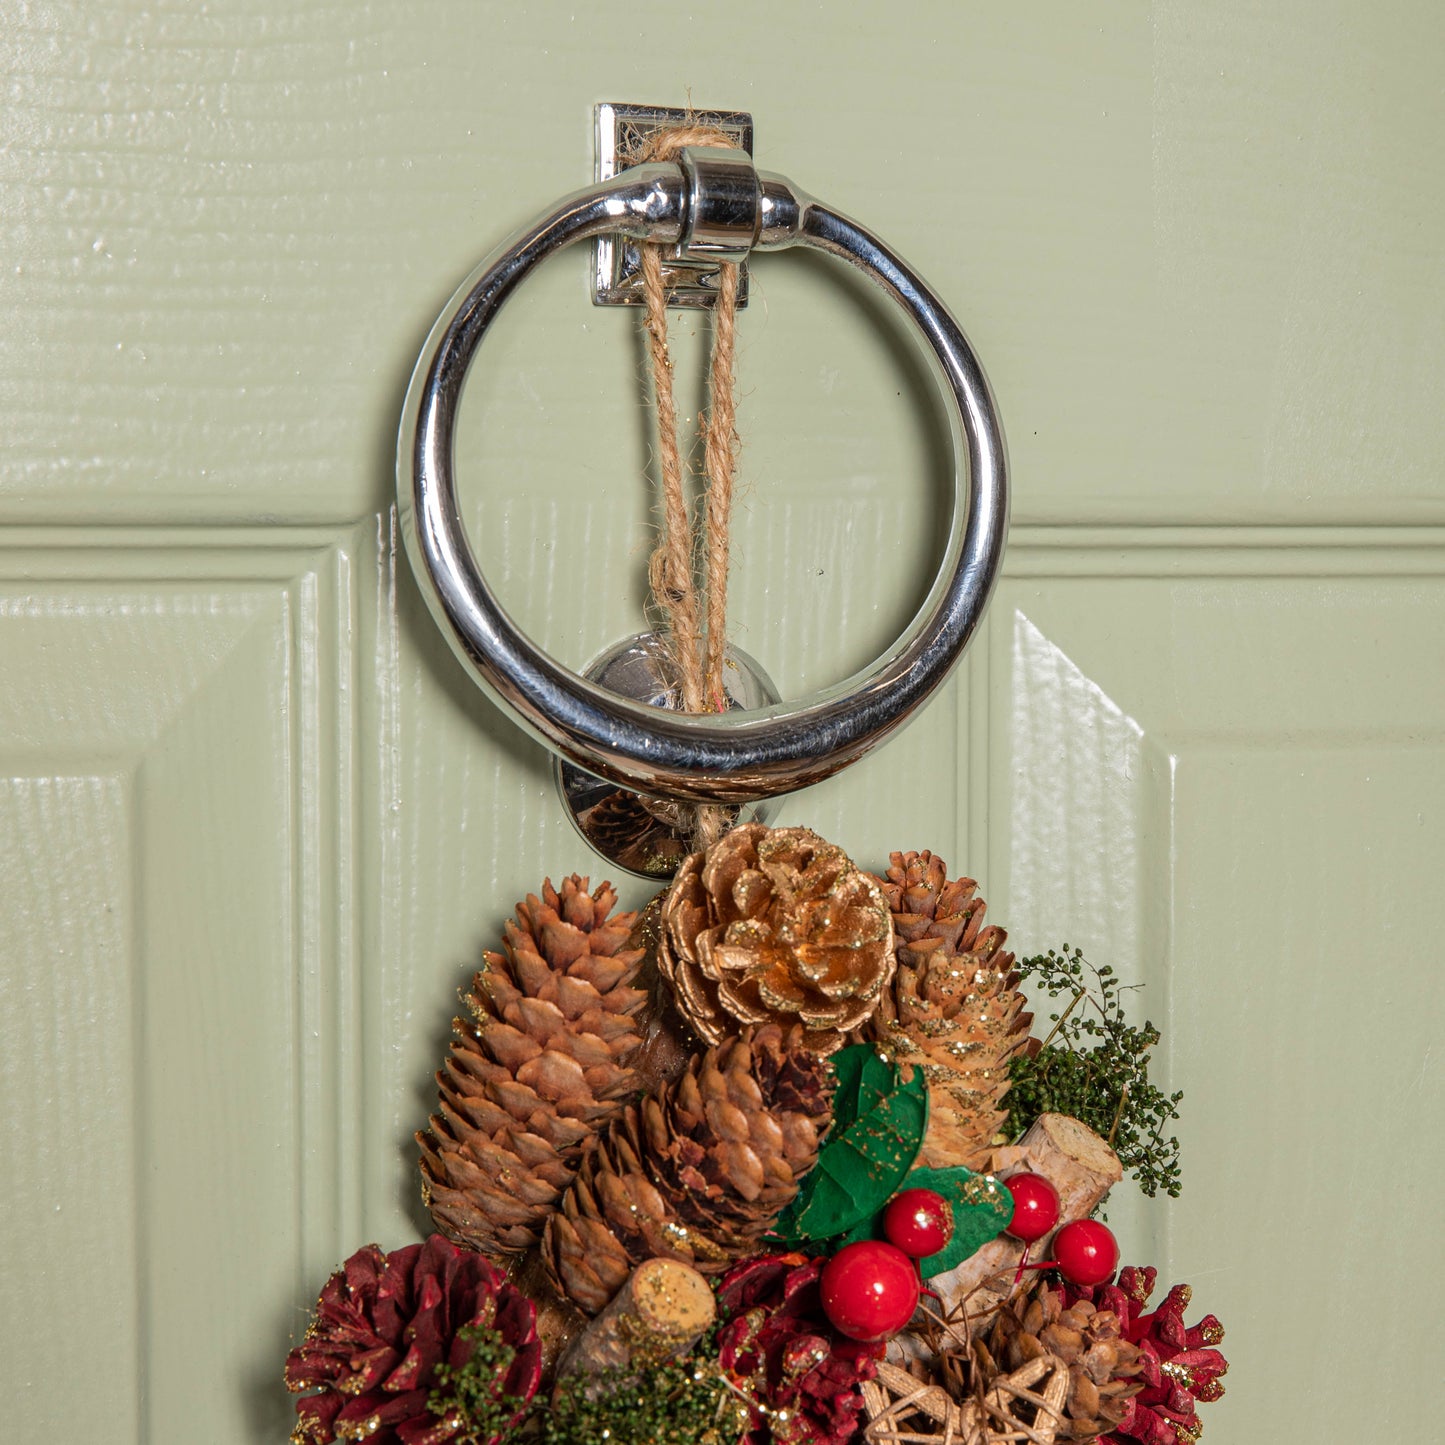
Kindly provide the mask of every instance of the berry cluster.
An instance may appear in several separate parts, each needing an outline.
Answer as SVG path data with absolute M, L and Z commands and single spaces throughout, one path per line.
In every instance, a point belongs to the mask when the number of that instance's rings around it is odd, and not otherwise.
M 953 1235 L 953 1215 L 948 1201 L 935 1190 L 908 1187 L 891 1200 L 882 1214 L 883 1238 L 849 1242 L 825 1263 L 820 1280 L 821 1305 L 829 1321 L 840 1334 L 855 1341 L 874 1343 L 888 1339 L 904 1328 L 917 1310 L 922 1288 L 918 1262 L 943 1251 Z M 1021 1268 L 1055 1269 L 1075 1287 L 1092 1288 L 1110 1280 L 1119 1266 L 1119 1247 L 1111 1229 L 1095 1219 L 1067 1222 L 1054 1236 L 1051 1260 Z M 1030 1246 L 1056 1229 L 1062 1208 L 1058 1192 L 1047 1178 L 1034 1172 L 1020 1172 L 1005 1181 L 1013 1200 L 1013 1214 L 1003 1232 Z

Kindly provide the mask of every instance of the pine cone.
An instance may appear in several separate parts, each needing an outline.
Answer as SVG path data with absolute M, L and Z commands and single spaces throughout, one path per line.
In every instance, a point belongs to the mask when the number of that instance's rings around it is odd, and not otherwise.
M 679 836 L 678 822 L 660 814 L 637 794 L 625 789 L 618 788 L 606 794 L 577 816 L 577 824 L 585 839 L 601 854 L 633 872 L 657 879 L 671 879 L 687 853 L 686 835 Z M 679 810 L 685 805 L 671 805 Z
M 1097 1309 L 1085 1299 L 1066 1304 L 1062 1293 L 1038 1283 L 1020 1300 L 1002 1306 L 985 1343 L 976 1346 L 980 1366 L 988 1376 L 1012 1372 L 1040 1356 L 1051 1355 L 1069 1366 L 1069 1382 L 1062 1439 L 1087 1440 L 1116 1428 L 1129 1412 L 1131 1398 L 1142 1387 L 1135 1377 L 1141 1370 L 1140 1350 L 1122 1336 L 1120 1320 L 1112 1311 Z
M 1007 1115 L 1000 1104 L 1010 1084 L 1008 1062 L 1028 1045 L 1031 1019 L 1017 990 L 1013 954 L 1004 950 L 1005 930 L 983 924 L 985 904 L 973 879 L 947 880 L 944 860 L 927 851 L 892 854 L 886 878 L 878 880 L 890 906 L 897 942 L 898 969 L 866 1031 L 869 1038 L 885 1044 L 900 1061 L 921 1065 L 929 1082 L 930 1118 L 919 1161 L 933 1167 L 984 1167 L 996 1133 Z
M 773 1024 L 745 1032 L 696 1056 L 681 1077 L 621 1113 L 585 1160 L 578 1177 L 547 1225 L 542 1250 L 548 1273 L 559 1289 L 583 1310 L 594 1315 L 606 1305 L 638 1263 L 652 1256 L 679 1259 L 711 1275 L 753 1251 L 816 1160 L 819 1138 L 831 1116 L 831 1072 L 822 1060 L 801 1048 L 802 1030 L 796 1027 L 787 1035 Z
M 284 1377 L 291 1392 L 319 1391 L 297 1402 L 298 1423 L 292 1436 L 293 1445 L 327 1445 L 334 1441 L 368 1440 L 373 1445 L 437 1445 L 467 1435 L 467 1421 L 454 1411 L 433 1412 L 428 1403 L 438 1365 L 461 1366 L 472 1358 L 474 1346 L 459 1336 L 468 1325 L 495 1330 L 515 1354 L 496 1382 L 497 1393 L 529 1401 L 541 1378 L 541 1350 L 535 1331 L 533 1305 L 486 1260 L 435 1236 L 385 1255 L 375 1244 L 357 1251 L 323 1288 L 306 1338 L 288 1356 Z
M 1214 1315 L 1206 1315 L 1196 1326 L 1185 1326 L 1183 1315 L 1193 1293 L 1187 1285 L 1175 1285 L 1155 1311 L 1146 1308 L 1158 1277 L 1155 1268 L 1127 1267 L 1120 1271 L 1117 1282 L 1093 1288 L 1064 1285 L 1064 1299 L 1092 1304 L 1117 1315 L 1126 1338 L 1140 1349 L 1140 1390 L 1109 1440 L 1142 1445 L 1171 1445 L 1199 1439 L 1202 1426 L 1197 1414 L 1197 1404 L 1215 1401 L 1225 1393 L 1220 1380 L 1229 1367 L 1224 1355 L 1215 1347 L 1224 1339 L 1223 1327 Z
M 732 830 L 705 852 L 693 854 L 682 865 L 664 903 L 657 965 L 674 990 L 680 1012 L 703 1039 L 716 1044 L 739 1024 L 802 1022 L 806 1030 L 805 1046 L 818 1053 L 831 1053 L 871 1015 L 894 970 L 893 930 L 878 880 L 856 869 L 843 851 L 804 828 L 769 829 L 758 823 Z
M 874 1377 L 885 1346 L 847 1340 L 832 1327 L 822 1309 L 818 1280 L 826 1260 L 795 1253 L 744 1260 L 728 1272 L 718 1285 L 718 1303 L 728 1318 L 718 1335 L 719 1362 L 729 1378 L 754 1403 L 748 1427 L 738 1445 L 845 1445 L 857 1439 L 864 1407 L 861 1385 Z
M 424 1199 L 439 1231 L 461 1244 L 500 1258 L 536 1244 L 544 1221 L 571 1182 L 585 1145 L 615 1115 L 638 1082 L 627 1061 L 641 1043 L 636 1016 L 646 1001 L 646 991 L 632 986 L 645 950 L 628 946 L 635 913 L 610 914 L 617 896 L 607 883 L 589 895 L 587 879 L 573 874 L 557 892 L 547 880 L 540 898 L 531 894 L 506 924 L 504 953 L 488 952 L 465 1000 L 474 1017 L 454 1020 L 455 1042 L 437 1079 L 441 1104 L 427 1131 L 419 1132 Z

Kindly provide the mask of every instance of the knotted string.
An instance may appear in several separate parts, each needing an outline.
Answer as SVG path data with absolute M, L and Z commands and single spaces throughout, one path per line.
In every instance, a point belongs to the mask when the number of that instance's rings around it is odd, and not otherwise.
M 685 492 L 685 469 L 679 445 L 661 247 L 649 242 L 641 247 L 640 262 L 646 311 L 645 323 L 657 421 L 663 519 L 659 539 L 649 562 L 649 585 L 664 619 L 677 672 L 683 710 L 692 714 L 728 708 L 724 680 L 730 525 L 736 453 L 734 367 L 738 264 L 722 261 L 713 313 L 708 405 L 703 435 L 704 487 L 702 515 L 696 528 L 689 517 Z M 674 161 L 687 146 L 735 147 L 727 133 L 712 127 L 691 124 L 659 132 L 650 137 L 633 162 Z M 696 846 L 708 846 L 732 820 L 732 810 L 706 805 L 698 810 Z M 695 558 L 700 549 L 705 562 L 705 587 L 700 596 Z

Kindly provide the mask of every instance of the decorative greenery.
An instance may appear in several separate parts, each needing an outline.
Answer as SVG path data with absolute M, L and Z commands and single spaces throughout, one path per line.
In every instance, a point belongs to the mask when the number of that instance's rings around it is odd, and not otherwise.
M 1165 1095 L 1148 1080 L 1149 1052 L 1162 1036 L 1150 1021 L 1138 1028 L 1126 1023 L 1120 998 L 1125 991 L 1111 966 L 1095 967 L 1065 943 L 1063 949 L 1021 961 L 1017 968 L 1023 980 L 1035 979 L 1053 999 L 1071 995 L 1062 1012 L 1049 1015 L 1055 1027 L 1036 1056 L 1016 1058 L 1011 1065 L 1008 1130 L 1015 1139 L 1043 1112 L 1070 1114 L 1107 1138 L 1145 1195 L 1153 1196 L 1160 1190 L 1176 1198 L 1181 1188 L 1178 1139 L 1163 1135 L 1168 1121 L 1179 1118 L 1177 1107 L 1183 1093 Z
M 835 1077 L 832 1126 L 799 1193 L 779 1217 L 774 1234 L 789 1246 L 835 1238 L 871 1219 L 894 1194 L 916 1159 L 928 1123 L 927 1085 L 921 1070 L 891 1062 L 869 1044 L 847 1046 L 832 1057 Z
M 628 1369 L 565 1377 L 549 1402 L 539 1399 L 533 1409 L 540 1445 L 685 1445 L 722 1445 L 738 1437 L 730 1393 L 719 1368 L 713 1330 L 690 1356 L 649 1366 L 638 1372 Z
M 898 1191 L 920 1188 L 936 1191 L 949 1203 L 954 1228 L 949 1242 L 941 1252 L 919 1260 L 919 1274 L 924 1280 L 953 1269 L 1004 1230 L 1013 1218 L 1013 1199 L 1006 1187 L 993 1177 L 960 1166 L 946 1169 L 920 1168 L 912 1170 L 902 1181 Z M 886 1238 L 883 1222 L 886 1205 L 834 1243 L 840 1245 L 862 1240 Z
M 438 1387 L 429 1394 L 427 1408 L 441 1419 L 455 1412 L 463 1423 L 463 1432 L 452 1437 L 453 1445 L 489 1445 L 503 1435 L 527 1404 L 524 1399 L 501 1392 L 501 1383 L 517 1354 L 498 1331 L 483 1325 L 470 1325 L 458 1330 L 458 1339 L 472 1347 L 468 1360 L 457 1367 L 439 1363 L 434 1372 Z

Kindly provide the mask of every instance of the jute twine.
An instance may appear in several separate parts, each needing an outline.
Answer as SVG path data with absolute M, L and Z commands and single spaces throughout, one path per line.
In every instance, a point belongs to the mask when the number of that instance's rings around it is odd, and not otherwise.
M 645 243 L 640 258 L 646 313 L 645 321 L 657 423 L 662 510 L 660 537 L 649 561 L 649 580 L 654 599 L 664 618 L 675 662 L 683 710 L 692 713 L 727 710 L 724 676 L 731 509 L 737 444 L 734 366 L 738 265 L 722 261 L 713 313 L 708 406 L 703 432 L 704 490 L 701 521 L 695 528 L 689 517 L 685 491 L 685 467 L 679 445 L 661 247 Z M 631 162 L 673 162 L 687 146 L 736 147 L 725 131 L 704 125 L 685 125 L 654 133 Z M 733 821 L 734 810 L 706 805 L 698 809 L 694 846 L 707 847 Z M 698 592 L 696 558 L 700 548 L 704 559 L 705 588 Z

